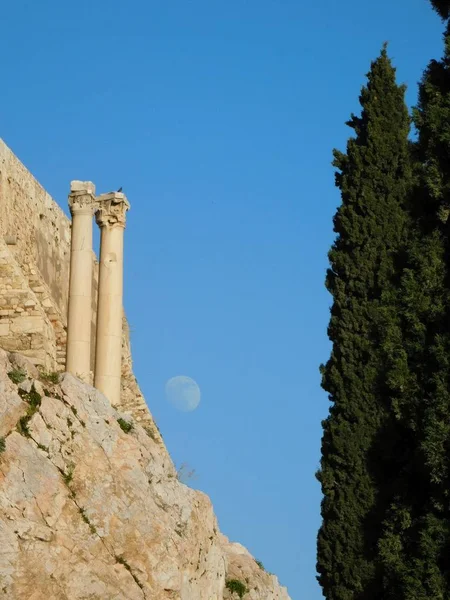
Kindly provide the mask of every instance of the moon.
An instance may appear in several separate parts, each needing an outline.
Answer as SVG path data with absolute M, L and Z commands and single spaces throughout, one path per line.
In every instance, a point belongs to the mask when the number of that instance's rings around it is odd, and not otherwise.
M 165 387 L 166 398 L 174 407 L 183 412 L 192 412 L 198 407 L 201 397 L 200 389 L 196 381 L 189 377 L 180 375 L 172 378 L 167 381 Z

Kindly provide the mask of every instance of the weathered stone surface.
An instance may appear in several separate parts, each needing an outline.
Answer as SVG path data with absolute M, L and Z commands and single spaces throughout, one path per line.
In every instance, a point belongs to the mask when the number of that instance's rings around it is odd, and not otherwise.
M 7 374 L 12 368 L 6 353 L 0 350 L 0 434 L 6 438 L 6 449 L 0 456 L 0 596 L 13 600 L 85 600 L 89 599 L 142 600 L 220 600 L 231 597 L 225 586 L 227 578 L 244 578 L 250 592 L 243 598 L 289 600 L 285 590 L 279 587 L 276 578 L 265 573 L 242 546 L 231 544 L 220 534 L 209 498 L 179 482 L 173 465 L 160 439 L 153 439 L 134 419 L 131 431 L 123 431 L 118 419 L 130 421 L 130 417 L 117 412 L 97 390 L 65 373 L 58 385 L 44 383 L 45 392 L 40 405 L 19 433 L 15 428 L 19 418 L 32 411 L 30 405 L 22 401 Z
M 39 374 L 38 370 L 34 364 L 27 358 L 21 354 L 15 353 L 10 353 L 8 356 L 10 362 L 13 369 L 19 369 L 25 372 L 29 378 L 37 378 Z
M 28 393 L 32 390 L 33 382 L 29 379 L 25 379 L 25 380 L 20 383 L 19 382 L 18 389 L 23 392 Z
M 94 196 L 96 189 L 93 183 L 89 181 L 85 181 L 73 180 L 70 184 L 70 192 L 81 192 L 89 194 Z
M 6 353 L 0 350 L 0 437 L 5 436 L 14 427 L 23 411 L 25 406 L 17 392 L 17 388 L 13 384 L 7 375 L 14 367 L 10 362 Z
M 221 539 L 220 544 L 225 554 L 227 565 L 227 580 L 237 580 L 242 582 L 248 590 L 243 599 L 254 600 L 289 600 L 287 589 L 280 585 L 276 576 L 266 572 L 262 564 L 257 562 L 246 549 L 241 544 L 235 543 L 231 543 L 226 537 L 221 535 Z M 233 595 L 228 589 L 225 589 L 223 598 L 226 600 L 237 598 L 236 594 Z
M 0 348 L 25 354 L 36 364 L 43 366 L 48 371 L 65 371 L 67 334 L 66 336 L 69 277 L 71 223 L 62 210 L 0 138 L 0 255 Z M 159 434 L 132 371 L 128 328 L 124 319 L 123 337 L 121 398 L 117 408 L 131 414 L 159 438 Z M 98 264 L 92 252 L 93 270 L 90 374 L 84 374 L 91 382 L 95 359 L 95 342 L 98 282 Z M 95 194 L 95 187 L 91 182 L 75 181 L 71 183 L 71 189 L 81 201 L 84 193 Z M 104 194 L 103 199 L 108 206 L 117 195 L 120 205 L 126 204 L 122 193 Z M 17 239 L 15 246 L 8 246 L 4 241 L 12 235 Z M 115 214 L 113 222 L 119 218 Z
M 56 342 L 53 328 L 42 307 L 38 306 L 35 294 L 29 287 L 29 283 L 21 268 L 4 242 L 0 238 L 0 297 L 2 298 L 0 316 L 0 346 L 5 349 L 23 351 L 36 349 L 35 360 L 47 368 L 51 367 L 54 363 Z

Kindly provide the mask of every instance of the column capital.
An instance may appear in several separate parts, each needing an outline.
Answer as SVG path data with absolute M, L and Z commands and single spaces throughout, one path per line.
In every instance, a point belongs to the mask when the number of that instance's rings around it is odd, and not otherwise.
M 70 192 L 68 201 L 70 210 L 72 215 L 77 214 L 93 214 L 96 201 L 95 194 L 95 185 L 89 181 L 81 181 L 75 180 L 71 182 Z
M 96 211 L 95 213 L 96 221 L 100 228 L 105 227 L 105 226 L 110 228 L 116 226 L 125 228 L 126 222 L 126 213 L 130 208 L 130 204 L 125 195 L 121 192 L 110 192 L 97 196 L 96 201 Z

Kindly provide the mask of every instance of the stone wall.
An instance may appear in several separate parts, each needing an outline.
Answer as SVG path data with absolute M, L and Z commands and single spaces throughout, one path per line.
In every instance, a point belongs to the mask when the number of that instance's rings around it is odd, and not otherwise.
M 63 211 L 0 138 L 0 348 L 17 351 L 29 357 L 48 371 L 65 371 L 67 310 L 70 260 L 70 238 L 71 222 Z M 122 400 L 118 409 L 133 415 L 139 422 L 155 432 L 155 438 L 159 436 L 132 371 L 131 355 L 128 327 L 124 319 Z M 98 263 L 93 253 L 93 280 L 91 366 L 92 372 L 94 367 L 96 315 L 96 295 L 98 287 Z
M 55 331 L 37 296 L 30 287 L 28 281 L 5 242 L 0 239 L 0 347 L 9 351 L 17 351 L 33 359 L 35 363 L 40 365 L 46 370 L 51 370 L 56 361 L 56 338 Z
M 68 294 L 70 243 L 70 222 L 62 210 L 4 143 L 0 140 L 0 236 L 16 243 L 11 247 L 18 263 L 27 275 L 34 269 L 37 276 L 48 286 L 52 297 L 65 319 L 66 317 Z

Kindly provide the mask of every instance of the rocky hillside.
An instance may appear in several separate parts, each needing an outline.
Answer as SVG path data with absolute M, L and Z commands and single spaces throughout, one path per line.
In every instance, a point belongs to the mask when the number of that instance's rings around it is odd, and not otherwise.
M 159 436 L 114 410 L 99 392 L 69 375 L 55 376 L 40 372 L 22 356 L 0 351 L 0 598 L 11 600 L 142 600 L 215 600 L 243 598 L 247 600 L 290 600 L 286 589 L 279 586 L 277 578 L 265 572 L 242 546 L 230 543 L 220 532 L 208 497 L 180 483 L 175 469 Z

